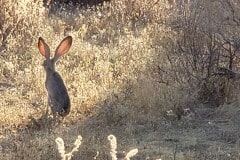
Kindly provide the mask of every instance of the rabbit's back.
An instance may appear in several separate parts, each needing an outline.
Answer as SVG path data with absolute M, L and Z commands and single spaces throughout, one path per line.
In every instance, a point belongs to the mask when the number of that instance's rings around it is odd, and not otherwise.
M 55 112 L 59 113 L 61 116 L 61 114 L 66 115 L 69 113 L 70 109 L 70 99 L 67 90 L 63 81 L 61 77 L 58 72 L 53 72 L 52 74 L 48 75 L 47 74 L 46 81 L 46 88 L 48 92 L 50 100 L 51 100 L 52 107 L 52 111 Z

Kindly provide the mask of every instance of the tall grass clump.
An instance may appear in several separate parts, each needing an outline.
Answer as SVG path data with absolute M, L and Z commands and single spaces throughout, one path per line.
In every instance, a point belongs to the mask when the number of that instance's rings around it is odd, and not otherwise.
M 117 140 L 115 136 L 113 135 L 109 135 L 108 138 L 108 140 L 110 144 L 110 153 L 112 160 L 116 160 L 118 159 L 117 156 Z M 129 151 L 123 159 L 126 160 L 130 160 L 130 158 L 134 156 L 138 153 L 138 149 L 133 149 Z
M 61 156 L 62 160 L 70 160 L 73 156 L 73 152 L 79 151 L 78 150 L 79 146 L 80 147 L 82 139 L 83 138 L 79 135 L 75 142 L 74 143 L 74 147 L 71 152 L 67 153 L 65 153 L 65 148 L 63 139 L 59 137 L 55 139 L 55 141 L 57 145 L 58 150 Z

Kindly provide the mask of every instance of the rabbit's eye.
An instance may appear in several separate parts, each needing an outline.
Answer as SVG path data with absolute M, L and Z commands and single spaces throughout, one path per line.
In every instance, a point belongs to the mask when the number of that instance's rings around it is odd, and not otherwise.
M 61 114 L 65 113 L 65 110 L 63 109 L 62 108 L 60 112 Z

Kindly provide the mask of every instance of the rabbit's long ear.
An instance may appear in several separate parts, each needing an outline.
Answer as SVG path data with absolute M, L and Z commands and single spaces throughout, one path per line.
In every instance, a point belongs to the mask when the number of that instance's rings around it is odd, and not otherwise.
M 63 39 L 57 48 L 55 52 L 54 59 L 54 61 L 57 61 L 58 58 L 64 54 L 67 53 L 70 48 L 72 44 L 72 38 L 71 36 L 67 36 L 67 37 Z
M 44 38 L 39 37 L 38 43 L 38 47 L 41 54 L 47 59 L 51 58 L 50 57 L 50 49 L 48 45 L 47 45 L 43 39 Z

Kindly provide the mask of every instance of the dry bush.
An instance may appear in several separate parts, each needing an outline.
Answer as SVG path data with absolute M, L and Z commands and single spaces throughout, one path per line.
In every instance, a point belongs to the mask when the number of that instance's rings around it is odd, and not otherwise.
M 188 90 L 192 90 L 190 94 L 198 92 L 197 96 L 201 101 L 209 103 L 214 106 L 218 106 L 227 101 L 234 101 L 235 89 L 237 85 L 236 80 L 231 79 L 226 72 L 222 74 L 223 68 L 231 70 L 237 70 L 239 61 L 239 26 L 237 20 L 238 14 L 238 10 L 235 5 L 236 5 L 237 1 L 213 1 L 211 2 L 203 0 L 200 1 L 191 1 L 177 4 L 173 9 L 175 14 L 172 14 L 168 23 L 172 30 L 165 39 L 166 43 L 164 47 L 166 54 L 166 59 L 169 66 L 170 67 L 166 68 L 160 66 L 159 70 L 161 74 L 167 74 L 164 82 L 172 84 L 176 83 L 181 85 Z

